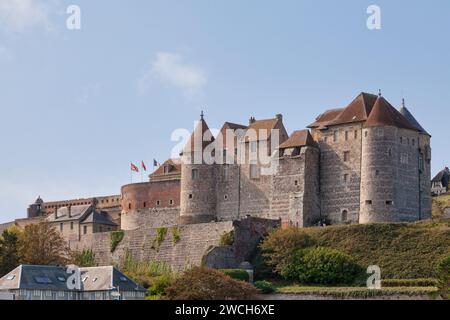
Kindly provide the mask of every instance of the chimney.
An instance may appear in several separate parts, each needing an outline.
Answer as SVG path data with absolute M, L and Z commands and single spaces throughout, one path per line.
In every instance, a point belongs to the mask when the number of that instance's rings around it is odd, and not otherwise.
M 71 218 L 72 217 L 71 212 L 71 208 L 70 204 L 67 208 L 68 212 L 68 218 Z
M 56 207 L 54 213 L 54 218 L 55 220 L 58 218 L 58 214 L 57 210 L 58 212 L 58 207 Z
M 276 114 L 275 117 L 280 120 L 282 121 L 283 117 L 282 114 Z
M 249 121 L 249 125 L 253 124 L 256 120 L 254 117 L 250 117 Z

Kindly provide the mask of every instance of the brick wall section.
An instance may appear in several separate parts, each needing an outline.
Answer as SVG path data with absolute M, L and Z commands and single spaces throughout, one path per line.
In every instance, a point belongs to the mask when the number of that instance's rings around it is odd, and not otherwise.
M 122 196 L 121 200 L 122 212 L 126 213 L 130 211 L 141 210 L 145 210 L 148 208 L 162 208 L 179 207 L 180 203 L 180 179 L 175 180 L 159 181 L 131 184 L 123 186 L 121 192 Z
M 109 252 L 111 243 L 109 233 L 99 233 L 90 235 L 85 237 L 80 241 L 74 241 L 70 242 L 70 248 L 80 250 L 84 248 L 91 248 L 96 254 L 97 264 L 102 265 L 119 264 L 122 260 L 127 250 L 131 253 L 134 258 L 143 261 L 158 261 L 167 263 L 175 269 L 182 269 L 190 265 L 200 265 L 203 257 L 208 249 L 218 245 L 221 233 L 232 231 L 232 222 L 220 222 L 216 223 L 209 223 L 180 226 L 179 229 L 180 241 L 176 244 L 173 243 L 172 229 L 168 227 L 166 239 L 161 243 L 158 249 L 154 247 L 154 240 L 157 234 L 157 228 L 143 228 L 131 231 L 124 231 L 124 238 L 117 247 L 114 253 Z

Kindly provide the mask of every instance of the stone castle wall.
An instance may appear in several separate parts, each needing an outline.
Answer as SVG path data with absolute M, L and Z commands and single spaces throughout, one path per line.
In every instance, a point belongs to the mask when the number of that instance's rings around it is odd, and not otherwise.
M 124 231 L 124 237 L 112 254 L 111 251 L 111 237 L 110 233 L 96 233 L 84 236 L 81 241 L 70 241 L 70 247 L 75 250 L 92 249 L 96 256 L 97 263 L 100 265 L 120 265 L 126 253 L 129 252 L 133 258 L 142 261 L 157 261 L 166 263 L 174 269 L 183 269 L 191 265 L 200 265 L 203 257 L 210 248 L 218 246 L 220 237 L 223 233 L 231 231 L 233 228 L 232 221 L 227 222 L 209 223 L 187 225 L 176 227 L 179 235 L 179 242 L 174 244 L 172 227 L 168 226 L 165 239 L 158 245 L 155 240 L 157 235 L 157 228 L 142 228 L 135 230 Z
M 320 157 L 320 191 L 321 211 L 322 215 L 328 218 L 332 224 L 345 223 L 358 223 L 359 219 L 360 204 L 361 154 L 361 131 L 362 123 L 355 124 L 336 126 L 326 130 L 314 130 L 313 134 L 318 140 L 321 152 Z
M 279 159 L 279 163 L 278 174 L 273 177 L 273 188 L 271 201 L 270 214 L 271 218 L 281 218 L 283 223 L 300 227 L 309 226 L 318 220 L 320 216 L 319 189 L 319 150 L 312 147 L 302 147 L 300 155 L 291 157 L 287 156 Z
M 180 207 L 174 208 L 148 208 L 150 209 L 136 211 L 136 210 L 129 211 L 128 213 L 122 213 L 121 218 L 121 230 L 135 230 L 141 228 L 148 228 L 163 227 L 175 225 L 178 223 L 179 216 L 180 212 Z

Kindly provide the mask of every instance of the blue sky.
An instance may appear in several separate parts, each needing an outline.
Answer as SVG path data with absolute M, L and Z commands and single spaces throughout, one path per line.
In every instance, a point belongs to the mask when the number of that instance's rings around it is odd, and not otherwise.
M 201 0 L 193 1 L 47 0 L 0 0 L 0 223 L 25 216 L 27 205 L 40 195 L 46 200 L 119 194 L 120 186 L 130 182 L 129 162 L 144 160 L 150 168 L 153 157 L 161 161 L 169 157 L 176 142 L 171 141 L 171 133 L 178 128 L 191 129 L 203 108 L 209 127 L 220 128 L 224 121 L 247 123 L 249 117 L 266 118 L 282 112 L 288 132 L 303 128 L 325 109 L 345 106 L 361 91 L 376 93 L 379 88 L 391 103 L 398 107 L 404 94 L 408 108 L 433 136 L 433 174 L 450 162 L 450 150 L 447 146 L 450 92 L 450 44 L 448 40 L 450 4 L 447 0 L 425 1 L 321 1 Z M 367 7 L 372 4 L 381 7 L 381 30 L 370 30 L 366 27 Z M 66 9 L 71 3 L 81 7 L 81 30 L 68 30 Z

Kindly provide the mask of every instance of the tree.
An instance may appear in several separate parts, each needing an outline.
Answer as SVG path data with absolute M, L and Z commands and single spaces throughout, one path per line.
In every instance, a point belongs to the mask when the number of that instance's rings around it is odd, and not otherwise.
M 446 257 L 440 261 L 437 267 L 438 281 L 438 287 L 441 295 L 443 299 L 450 300 L 450 256 Z
M 70 251 L 65 240 L 59 232 L 49 224 L 46 222 L 41 222 L 38 224 L 27 225 L 19 238 L 18 245 L 18 251 L 20 258 L 20 262 L 24 264 L 41 265 L 63 265 L 67 263 L 70 258 Z
M 0 238 L 0 277 L 6 274 L 15 268 L 19 265 L 19 259 L 17 249 L 17 244 L 20 231 L 17 228 L 14 227 L 4 230 Z

